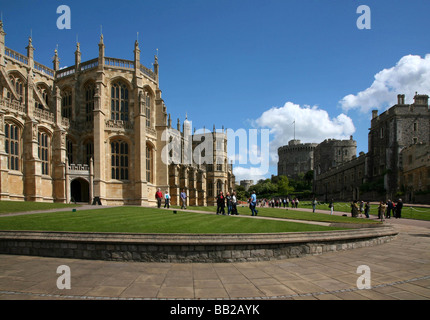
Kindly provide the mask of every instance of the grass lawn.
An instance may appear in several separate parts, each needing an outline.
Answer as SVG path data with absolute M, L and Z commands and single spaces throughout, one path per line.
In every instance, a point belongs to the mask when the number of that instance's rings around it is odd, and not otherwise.
M 79 207 L 79 205 L 72 204 L 54 203 L 33 202 L 27 201 L 0 201 L 0 213 L 9 213 L 40 210 L 46 210 L 71 207 Z
M 221 216 L 183 211 L 178 210 L 176 215 L 172 211 L 154 208 L 133 207 L 115 207 L 103 209 L 69 211 L 45 213 L 26 215 L 0 217 L 0 230 L 25 230 L 58 231 L 105 232 L 150 233 L 263 233 L 286 232 L 297 232 L 339 230 L 338 228 L 299 223 L 228 216 Z
M 408 219 L 425 220 L 430 221 L 430 208 L 426 207 L 412 206 L 408 206 L 404 205 L 401 213 L 402 217 Z M 340 212 L 344 212 L 350 214 L 351 210 L 350 207 L 350 203 L 343 202 L 339 203 L 334 203 L 334 210 Z M 372 203 L 371 205 L 370 215 L 377 216 L 378 214 L 378 205 Z M 320 204 L 316 206 L 316 209 L 329 211 L 328 204 Z M 304 202 L 299 205 L 304 208 L 312 208 L 311 202 Z
M 378 221 L 366 219 L 360 219 L 349 217 L 340 216 L 325 214 L 321 214 L 303 211 L 298 211 L 301 209 L 291 209 L 287 210 L 283 208 L 270 208 L 264 207 L 262 208 L 258 207 L 258 216 L 267 217 L 300 220 L 327 222 L 357 223 L 381 223 Z M 238 206 L 238 211 L 239 215 L 251 215 L 250 208 L 246 205 L 242 206 Z M 190 210 L 199 210 L 203 211 L 216 212 L 216 206 L 209 206 L 207 207 L 189 207 Z

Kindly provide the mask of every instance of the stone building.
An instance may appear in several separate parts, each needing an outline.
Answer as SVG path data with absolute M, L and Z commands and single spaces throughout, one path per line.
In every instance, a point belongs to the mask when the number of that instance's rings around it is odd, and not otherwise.
M 314 164 L 314 151 L 317 144 L 315 143 L 304 143 L 302 144 L 300 140 L 289 140 L 288 145 L 278 148 L 278 175 L 284 175 L 290 178 L 295 178 L 301 173 L 305 174 L 307 171 L 313 170 Z
M 179 120 L 177 130 L 173 130 L 170 118 L 159 87 L 159 65 L 156 55 L 152 70 L 140 63 L 140 49 L 137 40 L 134 45 L 134 60 L 126 60 L 105 56 L 105 47 L 102 34 L 98 43 L 99 53 L 97 58 L 81 62 L 81 46 L 77 43 L 75 54 L 75 65 L 60 69 L 60 60 L 56 49 L 52 69 L 35 61 L 32 41 L 29 37 L 26 56 L 6 47 L 3 24 L 0 20 L 0 199 L 57 202 L 67 203 L 72 200 L 91 203 L 97 198 L 104 204 L 133 204 L 142 205 L 155 202 L 154 196 L 157 188 L 161 188 L 163 192 L 169 190 L 172 195 L 172 203 L 178 203 L 179 192 L 183 189 L 187 192 L 189 204 L 205 205 L 214 203 L 212 193 L 218 189 L 229 190 L 235 184 L 231 165 L 227 164 L 226 146 L 227 140 L 224 132 L 211 134 L 215 151 L 211 157 L 215 162 L 183 162 L 186 155 L 184 146 L 195 138 L 186 120 L 181 132 Z M 173 138 L 181 145 L 175 162 L 166 161 L 172 154 L 168 147 Z M 170 140 L 163 135 L 166 131 L 171 133 Z M 191 142 L 191 148 L 197 146 Z
M 360 153 L 359 157 L 355 157 L 356 149 L 352 142 L 344 149 L 334 150 L 341 142 L 336 140 L 332 143 L 323 142 L 315 149 L 314 158 L 315 167 L 314 174 L 314 193 L 321 198 L 347 201 L 363 199 L 376 201 L 399 198 L 402 194 L 406 195 L 406 200 L 424 203 L 430 203 L 428 195 L 430 188 L 428 181 L 428 176 L 430 171 L 428 159 L 428 146 L 430 139 L 430 112 L 428 102 L 428 96 L 415 94 L 413 104 L 405 104 L 404 95 L 398 95 L 398 103 L 379 115 L 377 111 L 373 110 L 369 137 L 368 154 Z M 413 198 L 418 193 L 424 195 Z
M 416 94 L 412 104 L 405 104 L 405 95 L 398 95 L 398 103 L 379 115 L 375 109 L 372 114 L 371 127 L 369 133 L 368 158 L 368 171 L 369 181 L 374 181 L 380 179 L 384 179 L 384 187 L 388 197 L 393 198 L 397 192 L 401 189 L 401 180 L 403 164 L 401 160 L 401 153 L 403 149 L 417 143 L 428 143 L 430 140 L 430 112 L 428 102 L 428 96 Z
M 251 186 L 254 185 L 254 181 L 252 180 L 241 180 L 240 182 L 240 186 L 244 187 L 245 191 L 248 191 Z
M 401 161 L 403 165 L 402 175 L 400 180 L 404 193 L 403 200 L 409 202 L 417 202 L 419 203 L 430 202 L 430 143 L 417 143 L 403 149 L 401 153 Z
M 314 156 L 314 168 L 317 175 L 324 173 L 331 169 L 335 168 L 351 160 L 356 157 L 357 147 L 356 141 L 354 141 L 352 135 L 349 140 L 326 139 L 315 147 Z

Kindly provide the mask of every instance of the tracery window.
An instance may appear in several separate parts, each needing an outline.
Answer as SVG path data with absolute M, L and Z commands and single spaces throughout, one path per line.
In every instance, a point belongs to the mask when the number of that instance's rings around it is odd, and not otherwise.
M 93 120 L 94 100 L 95 91 L 95 87 L 94 83 L 89 83 L 84 87 L 85 95 L 85 113 L 86 119 L 85 117 L 86 122 L 92 122 Z
M 151 98 L 149 94 L 147 92 L 145 101 L 146 109 L 146 126 L 149 127 L 151 126 Z
M 119 81 L 113 84 L 111 90 L 111 120 L 118 120 L 127 121 L 129 120 L 128 103 L 129 103 L 128 98 L 128 89 L 126 85 Z
M 93 149 L 94 151 L 94 146 L 92 141 L 89 141 L 84 144 L 85 155 L 85 160 L 87 165 L 90 165 L 90 159 L 93 158 L 94 154 Z
M 73 142 L 71 140 L 67 139 L 66 140 L 66 147 L 68 162 L 70 164 L 72 164 L 74 159 L 73 158 Z
M 8 169 L 13 170 L 19 170 L 20 145 L 20 130 L 16 125 L 7 123 L 5 125 L 5 151 L 8 157 Z
M 49 138 L 47 133 L 43 132 L 39 132 L 38 135 L 38 156 L 41 161 L 42 174 L 47 175 L 49 174 Z
M 62 117 L 66 118 L 71 119 L 72 111 L 72 92 L 69 90 L 65 91 L 64 91 L 62 95 Z
M 146 181 L 152 183 L 153 162 L 153 153 L 152 148 L 148 145 L 146 145 Z
M 216 192 L 217 196 L 222 190 L 222 182 L 219 180 L 218 179 L 216 186 L 217 190 L 217 194 Z
M 128 143 L 120 140 L 116 140 L 111 142 L 111 171 L 112 179 L 123 180 L 128 180 L 129 172 L 128 173 L 129 167 L 129 150 Z

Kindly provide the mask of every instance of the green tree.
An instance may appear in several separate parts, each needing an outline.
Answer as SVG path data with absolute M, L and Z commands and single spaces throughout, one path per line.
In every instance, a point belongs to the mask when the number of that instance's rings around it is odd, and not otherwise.
M 285 196 L 294 191 L 294 189 L 293 187 L 289 185 L 289 180 L 287 176 L 280 176 L 277 183 L 278 187 L 278 191 L 279 195 L 284 196 Z

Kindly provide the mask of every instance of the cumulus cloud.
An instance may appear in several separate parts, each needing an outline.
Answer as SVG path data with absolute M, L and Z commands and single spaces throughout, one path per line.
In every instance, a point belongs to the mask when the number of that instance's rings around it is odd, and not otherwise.
M 258 180 L 263 179 L 267 179 L 267 174 L 266 170 L 260 169 L 262 168 L 252 167 L 246 168 L 244 167 L 237 166 L 233 167 L 233 172 L 235 176 L 236 183 L 238 183 L 243 180 L 253 180 L 255 184 Z
M 330 118 L 328 112 L 316 106 L 301 106 L 288 101 L 281 107 L 274 107 L 262 113 L 260 117 L 253 121 L 253 125 L 265 139 L 258 138 L 258 144 L 249 144 L 246 156 L 240 157 L 232 152 L 231 160 L 245 159 L 249 156 L 247 166 L 241 166 L 244 162 L 234 165 L 233 170 L 236 177 L 236 181 L 251 179 L 255 181 L 268 178 L 269 165 L 276 168 L 278 159 L 277 151 L 280 146 L 287 145 L 289 141 L 295 138 L 299 140 L 303 143 L 319 143 L 328 138 L 343 139 L 348 139 L 355 131 L 355 127 L 351 118 L 344 114 L 340 114 L 334 118 Z M 256 163 L 249 160 L 253 156 L 257 159 L 262 159 L 256 167 Z M 270 132 L 270 142 L 268 136 L 265 132 Z
M 355 131 L 355 127 L 351 118 L 344 114 L 340 114 L 334 118 L 330 118 L 328 112 L 316 106 L 301 106 L 288 101 L 283 107 L 274 107 L 264 112 L 255 122 L 258 127 L 269 128 L 273 138 L 270 144 L 270 159 L 272 165 L 277 163 L 278 159 L 277 154 L 277 150 L 280 146 L 287 145 L 289 141 L 295 138 L 299 140 L 303 143 L 319 143 L 328 138 L 341 139 L 348 139 Z
M 352 109 L 357 109 L 362 112 L 366 113 L 373 109 L 385 109 L 397 103 L 397 94 L 405 94 L 405 103 L 411 103 L 416 92 L 426 94 L 430 94 L 430 53 L 423 58 L 416 55 L 408 55 L 401 58 L 394 67 L 380 71 L 374 77 L 374 81 L 370 87 L 355 94 L 350 94 L 344 97 L 340 102 L 342 109 L 347 112 Z

